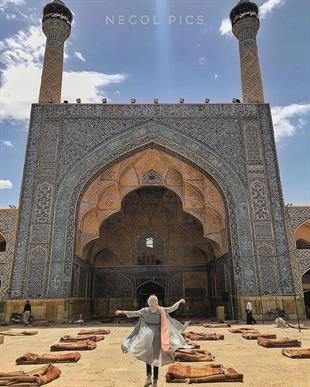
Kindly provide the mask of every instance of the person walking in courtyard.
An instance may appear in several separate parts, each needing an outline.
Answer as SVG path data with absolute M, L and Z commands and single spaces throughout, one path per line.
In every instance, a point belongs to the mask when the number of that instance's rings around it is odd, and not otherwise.
M 31 305 L 29 301 L 30 300 L 26 300 L 26 302 L 24 306 L 23 313 L 23 320 L 25 325 L 28 325 L 29 323 L 29 319 L 31 315 Z
M 178 309 L 180 304 L 186 303 L 183 298 L 170 307 L 165 308 L 158 305 L 158 298 L 154 295 L 150 295 L 147 302 L 148 306 L 136 311 L 132 311 L 116 310 L 116 315 L 124 314 L 129 318 L 136 317 L 140 317 L 138 322 L 133 331 L 122 344 L 122 349 L 124 353 L 131 352 L 139 359 L 146 363 L 146 371 L 147 377 L 144 386 L 146 387 L 151 385 L 155 387 L 157 386 L 158 375 L 159 367 L 174 362 L 174 353 L 177 348 L 193 348 L 186 343 L 181 333 L 185 330 L 188 324 L 182 324 L 168 315 Z M 152 376 L 152 366 L 153 368 L 153 385 L 151 380 Z
M 246 305 L 247 322 L 247 324 L 254 325 L 252 324 L 256 324 L 256 322 L 253 316 L 252 312 L 253 308 L 251 303 L 249 300 Z

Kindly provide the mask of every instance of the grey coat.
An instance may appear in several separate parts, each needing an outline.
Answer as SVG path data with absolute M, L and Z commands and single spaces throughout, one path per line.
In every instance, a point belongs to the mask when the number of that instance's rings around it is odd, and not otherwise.
M 170 344 L 171 354 L 164 353 L 161 349 L 160 311 L 152 313 L 148 307 L 135 311 L 125 311 L 126 316 L 129 318 L 136 317 L 140 317 L 140 318 L 133 331 L 122 344 L 122 348 L 123 352 L 129 352 L 133 353 L 135 357 L 153 366 L 161 366 L 175 362 L 173 354 L 177 348 L 192 348 L 192 346 L 188 345 L 181 334 L 186 328 L 188 324 L 182 324 L 168 315 L 177 309 L 178 309 L 180 303 L 178 302 L 170 307 L 164 308 L 167 314 L 170 337 Z

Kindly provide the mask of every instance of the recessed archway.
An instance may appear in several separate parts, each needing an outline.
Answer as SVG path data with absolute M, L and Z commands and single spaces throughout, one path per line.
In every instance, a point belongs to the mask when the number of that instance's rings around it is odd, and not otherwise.
M 157 122 L 152 121 L 136 126 L 130 132 L 130 136 L 127 132 L 106 143 L 99 144 L 87 157 L 83 157 L 64 179 L 58 191 L 55 206 L 54 223 L 51 246 L 50 274 L 48 286 L 48 297 L 66 297 L 70 294 L 74 255 L 74 247 L 77 243 L 76 230 L 79 215 L 77 211 L 83 195 L 93 181 L 101 174 L 119 162 L 146 149 L 159 149 L 165 154 L 171 155 L 176 159 L 187 163 L 215 183 L 225 198 L 225 204 L 227 209 L 230 234 L 229 238 L 235 283 L 235 288 L 238 295 L 245 294 L 256 294 L 257 286 L 255 259 L 248 260 L 248 257 L 254 257 L 250 216 L 250 205 L 245 186 L 228 163 L 219 158 L 209 146 L 200 143 L 191 137 L 183 135 L 172 129 Z M 15 282 L 13 294 L 20 282 Z M 241 243 L 246 240 L 251 243 Z
M 79 212 L 76 248 L 76 254 L 81 258 L 85 257 L 89 242 L 99 237 L 100 227 L 104 220 L 113 214 L 120 211 L 122 200 L 128 193 L 142 186 L 160 186 L 165 187 L 172 191 L 180 198 L 184 211 L 192 215 L 202 223 L 204 236 L 211 240 L 217 257 L 221 256 L 228 252 L 227 227 L 227 220 L 223 198 L 214 183 L 200 172 L 182 161 L 157 149 L 147 149 L 133 155 L 112 167 L 100 175 L 89 185 L 82 198 Z
M 98 237 L 88 242 L 83 249 L 82 259 L 94 273 L 94 294 L 89 294 L 90 298 L 96 297 L 97 313 L 103 315 L 102 305 L 112 312 L 114 303 L 129 304 L 133 307 L 140 307 L 144 305 L 148 296 L 153 293 L 158 295 L 162 304 L 172 303 L 180 298 L 187 297 L 187 314 L 210 314 L 215 306 L 214 302 L 221 302 L 220 298 L 222 293 L 231 289 L 231 278 L 224 277 L 220 279 L 222 267 L 216 271 L 214 267 L 219 249 L 214 240 L 204 235 L 203 223 L 190 213 L 184 211 L 183 203 L 180 197 L 173 191 L 161 185 L 146 185 L 130 191 L 122 198 L 120 210 L 103 221 L 100 227 Z M 146 288 L 140 289 L 142 283 L 158 283 L 165 291 L 161 292 Z M 221 264 L 227 260 L 227 254 L 222 254 Z M 78 289 L 83 286 L 73 283 L 72 289 Z M 213 273 L 218 276 L 216 282 L 212 277 Z M 131 293 L 133 288 L 134 297 L 130 299 Z M 218 284 L 214 291 L 214 283 Z
M 307 318 L 310 318 L 310 269 L 304 273 L 302 277 L 302 284 L 304 296 L 304 300 L 306 313 Z
M 3 252 L 5 252 L 7 247 L 7 245 L 5 237 L 0 233 L 0 253 Z
M 296 229 L 294 234 L 295 236 L 296 244 L 296 248 L 299 249 L 310 249 L 310 220 L 309 220 L 305 222 Z
M 150 280 L 140 285 L 137 289 L 137 302 L 139 306 L 139 308 L 142 308 L 147 306 L 147 300 L 150 295 L 156 295 L 159 301 L 159 305 L 164 305 L 165 294 L 165 290 L 163 286 L 158 283 L 155 282 Z

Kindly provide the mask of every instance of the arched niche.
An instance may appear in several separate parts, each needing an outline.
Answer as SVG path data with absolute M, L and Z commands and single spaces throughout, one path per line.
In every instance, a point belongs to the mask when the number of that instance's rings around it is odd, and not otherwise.
M 310 220 L 309 220 L 305 222 L 296 229 L 294 234 L 296 242 L 296 248 L 299 249 L 310 249 Z
M 0 233 L 0 253 L 3 252 L 5 252 L 7 248 L 7 244 L 6 239 L 3 234 Z
M 207 264 L 209 260 L 214 259 L 220 251 L 220 245 L 203 234 L 203 224 L 191 214 L 184 211 L 180 197 L 174 192 L 164 187 L 158 186 L 145 186 L 130 192 L 122 199 L 120 211 L 111 215 L 101 224 L 98 236 L 87 243 L 82 250 L 83 258 L 96 267 L 105 266 L 160 265 L 176 265 Z
M 221 194 L 213 182 L 199 171 L 182 161 L 158 149 L 146 149 L 131 156 L 118 163 L 98 176 L 96 180 L 91 183 L 84 193 L 79 206 L 78 225 L 76 247 L 76 254 L 82 258 L 86 246 L 89 242 L 98 238 L 101 225 L 108 217 L 121 210 L 122 200 L 126 195 L 140 187 L 159 186 L 167 188 L 179 197 L 184 211 L 199 220 L 203 227 L 203 235 L 213 242 L 217 256 L 221 256 L 228 252 L 228 241 L 227 220 L 224 202 Z M 148 224 L 147 214 L 138 211 L 137 216 L 144 225 Z M 172 204 L 170 204 L 171 209 L 169 217 L 173 217 L 173 211 Z M 168 208 L 169 196 L 169 191 L 166 199 Z M 159 219 L 153 221 L 159 223 Z

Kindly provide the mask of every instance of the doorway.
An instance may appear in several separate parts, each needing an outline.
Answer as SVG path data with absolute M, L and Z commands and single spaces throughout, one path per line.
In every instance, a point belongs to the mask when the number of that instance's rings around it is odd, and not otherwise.
M 163 306 L 164 302 L 165 294 L 165 289 L 159 284 L 153 281 L 148 281 L 140 286 L 137 290 L 137 298 L 139 309 L 149 306 L 147 304 L 147 300 L 149 296 L 153 294 L 156 295 L 159 301 L 159 304 Z

